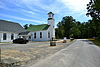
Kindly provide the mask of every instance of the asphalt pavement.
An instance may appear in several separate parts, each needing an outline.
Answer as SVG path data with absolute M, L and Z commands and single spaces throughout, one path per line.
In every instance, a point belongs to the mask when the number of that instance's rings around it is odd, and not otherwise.
M 46 58 L 46 59 L 43 60 L 43 59 L 38 62 L 35 64 L 34 64 L 31 66 L 29 67 L 100 67 L 100 47 L 95 46 L 92 42 L 85 39 L 78 39 L 77 41 L 65 48 L 59 51 L 51 56 Z

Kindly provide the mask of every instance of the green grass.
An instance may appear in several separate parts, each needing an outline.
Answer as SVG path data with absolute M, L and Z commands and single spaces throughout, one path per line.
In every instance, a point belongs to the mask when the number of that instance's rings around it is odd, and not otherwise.
M 99 47 L 100 47 L 100 39 L 88 39 L 91 41 L 96 45 Z

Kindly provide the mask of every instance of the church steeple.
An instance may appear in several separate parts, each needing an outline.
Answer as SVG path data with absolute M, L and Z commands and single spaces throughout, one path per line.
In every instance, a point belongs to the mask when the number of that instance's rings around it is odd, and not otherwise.
M 52 23 L 54 27 L 54 14 L 51 12 L 49 12 L 48 15 L 48 25 L 52 25 Z
M 50 25 L 51 36 L 54 38 L 55 38 L 55 27 L 54 18 L 54 14 L 51 12 L 49 12 L 48 15 L 48 25 Z
M 54 14 L 51 12 L 49 12 L 48 15 L 48 20 L 53 19 L 54 19 Z

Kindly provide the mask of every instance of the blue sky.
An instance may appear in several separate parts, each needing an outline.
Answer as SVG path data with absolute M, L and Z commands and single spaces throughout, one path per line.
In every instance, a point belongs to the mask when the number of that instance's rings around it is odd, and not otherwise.
M 78 21 L 83 22 L 89 21 L 87 20 L 91 19 L 85 15 L 87 11 L 86 8 L 86 4 L 90 1 L 88 0 L 0 0 L 0 19 L 7 20 L 20 23 L 21 25 L 28 24 L 32 24 L 36 25 L 41 24 L 46 24 L 47 22 L 47 17 L 48 19 L 47 13 L 51 11 L 52 12 L 55 14 L 55 24 L 57 24 L 60 20 L 61 22 L 62 17 L 67 16 L 74 16 L 72 17 Z

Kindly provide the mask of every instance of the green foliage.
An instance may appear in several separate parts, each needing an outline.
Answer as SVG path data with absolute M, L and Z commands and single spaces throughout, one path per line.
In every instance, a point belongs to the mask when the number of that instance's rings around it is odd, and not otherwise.
M 31 24 L 29 24 L 29 27 L 34 26 Z
M 25 24 L 24 27 L 24 29 L 27 29 L 28 28 L 28 24 Z
M 56 28 L 56 38 L 61 38 L 65 37 L 69 38 L 72 37 L 76 37 L 77 39 L 78 35 L 80 35 L 80 31 L 78 27 L 78 24 L 80 24 L 80 22 L 77 22 L 77 25 L 75 19 L 71 16 L 66 16 L 64 17 L 63 17 L 62 21 L 57 24 L 58 28 Z
M 100 23 L 98 22 L 93 21 L 95 20 L 89 20 L 88 22 L 84 22 L 82 23 L 78 21 L 74 21 L 76 20 L 72 18 L 74 17 L 68 16 L 64 17 L 63 17 L 62 21 L 57 24 L 58 28 L 56 28 L 56 38 L 63 38 L 64 37 L 71 38 L 69 37 L 74 38 L 91 38 L 96 37 L 100 38 Z
M 90 41 L 94 42 L 93 43 L 99 47 L 100 47 L 100 39 L 95 39 Z
M 94 32 L 96 37 L 99 37 L 100 35 L 100 0 L 90 0 L 89 4 L 87 4 L 87 14 L 85 14 L 89 16 L 89 14 L 92 18 L 92 25 L 90 26 L 93 26 Z
M 30 27 L 34 25 L 30 24 L 28 24 L 30 25 L 26 24 L 22 27 L 24 27 L 24 29 L 28 29 Z
M 87 15 L 88 15 L 92 16 L 90 17 L 97 19 L 95 20 L 100 20 L 100 0 L 90 0 L 89 4 L 87 4 L 87 12 L 88 10 Z

